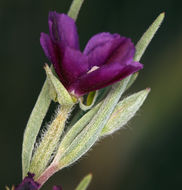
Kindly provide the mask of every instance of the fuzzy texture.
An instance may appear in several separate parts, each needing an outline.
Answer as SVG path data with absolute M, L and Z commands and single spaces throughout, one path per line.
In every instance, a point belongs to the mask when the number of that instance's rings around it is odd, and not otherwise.
M 143 65 L 138 62 L 135 62 L 133 59 L 135 53 L 135 49 L 134 45 L 129 38 L 123 37 L 118 34 L 112 34 L 104 32 L 94 35 L 88 42 L 83 52 L 80 51 L 79 46 L 79 41 L 76 26 L 74 20 L 68 16 L 64 14 L 60 14 L 55 12 L 50 12 L 48 20 L 49 28 L 49 35 L 41 32 L 40 42 L 45 54 L 52 63 L 59 78 L 62 83 L 70 93 L 78 97 L 83 95 L 89 92 L 105 87 L 125 78 L 131 74 L 143 68 Z

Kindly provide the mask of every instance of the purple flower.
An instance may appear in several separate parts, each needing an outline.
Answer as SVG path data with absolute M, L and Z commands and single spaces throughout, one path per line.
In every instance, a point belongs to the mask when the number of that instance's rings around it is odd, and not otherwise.
M 50 12 L 48 17 L 49 31 L 49 35 L 41 32 L 40 42 L 45 54 L 52 63 L 58 76 L 60 80 L 70 93 L 78 97 L 83 95 L 89 92 L 105 87 L 118 81 L 123 79 L 133 73 L 143 68 L 143 65 L 138 62 L 135 62 L 133 59 L 135 53 L 135 49 L 134 45 L 129 38 L 123 37 L 118 34 L 102 33 L 97 34 L 92 37 L 88 42 L 83 52 L 80 51 L 79 47 L 79 43 L 78 36 L 75 23 L 73 19 L 64 14 L 59 14 L 55 12 Z
M 23 179 L 22 183 L 15 187 L 15 190 L 35 190 L 39 189 L 40 185 L 39 183 L 35 182 L 33 178 L 34 176 L 34 174 L 28 173 L 28 176 L 24 178 L 24 181 Z
M 15 185 L 15 190 L 38 190 L 41 186 L 40 184 L 35 181 L 34 182 L 33 176 L 34 178 L 34 174 L 28 173 L 28 176 L 23 179 L 22 183 L 16 186 Z M 63 189 L 59 186 L 53 186 L 53 190 L 61 190 Z

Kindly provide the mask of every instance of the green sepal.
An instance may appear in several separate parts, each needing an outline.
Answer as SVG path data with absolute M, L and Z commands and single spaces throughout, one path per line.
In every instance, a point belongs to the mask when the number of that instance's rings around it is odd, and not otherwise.
M 88 175 L 84 177 L 76 188 L 75 190 L 86 190 L 90 183 L 92 179 L 92 174 L 88 174 Z
M 84 111 L 86 111 L 92 108 L 94 105 L 98 96 L 98 91 L 93 91 L 95 92 L 90 92 L 88 95 L 86 104 L 83 103 L 83 97 L 79 98 L 79 104 L 80 108 Z
M 49 92 L 51 97 L 53 101 L 58 102 L 60 105 L 65 106 L 69 106 L 75 104 L 76 102 L 70 95 L 69 93 L 59 80 L 52 72 L 48 65 L 46 64 L 44 68 L 45 68 L 46 73 L 50 87 Z
M 104 136 L 109 135 L 113 133 L 121 128 L 132 118 L 142 105 L 144 102 L 150 90 L 149 88 L 146 89 L 141 91 L 133 94 L 119 102 L 115 108 L 115 109 L 112 114 L 107 123 L 104 127 L 100 136 Z

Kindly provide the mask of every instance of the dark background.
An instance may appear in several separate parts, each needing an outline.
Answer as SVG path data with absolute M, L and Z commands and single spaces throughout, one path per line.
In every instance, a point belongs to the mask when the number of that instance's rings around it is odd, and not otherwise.
M 134 86 L 128 91 L 129 95 L 133 92 L 141 90 L 150 86 L 152 90 L 147 100 L 142 108 L 135 117 L 124 129 L 99 143 L 85 156 L 74 165 L 59 172 L 50 179 L 42 189 L 51 190 L 54 184 L 62 184 L 64 190 L 69 190 L 74 189 L 83 176 L 90 172 L 93 172 L 93 180 L 89 188 L 90 189 L 121 190 L 156 190 L 181 189 L 182 183 L 182 142 L 181 138 L 182 134 L 182 116 L 181 111 L 182 103 L 181 99 L 182 91 L 182 7 L 180 1 L 174 0 L 155 0 L 151 1 L 141 0 L 136 1 L 122 0 L 85 0 L 82 10 L 77 21 L 78 30 L 82 49 L 90 37 L 95 34 L 103 31 L 116 32 L 131 38 L 135 44 L 147 28 L 159 14 L 164 11 L 166 12 L 166 17 L 160 29 L 151 43 L 141 61 L 144 65 L 144 69 L 140 73 L 140 75 Z M 4 189 L 5 185 L 10 185 L 19 183 L 21 179 L 21 146 L 24 128 L 42 86 L 45 77 L 43 65 L 47 60 L 40 46 L 39 42 L 40 32 L 48 32 L 47 18 L 49 10 L 54 10 L 66 13 L 72 0 L 18 0 L 14 1 L 10 0 L 0 0 L 0 7 L 0 106 L 0 189 Z

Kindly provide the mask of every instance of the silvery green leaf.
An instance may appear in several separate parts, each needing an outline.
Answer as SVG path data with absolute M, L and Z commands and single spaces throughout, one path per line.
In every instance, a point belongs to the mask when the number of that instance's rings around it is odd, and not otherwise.
M 161 24 L 164 19 L 165 15 L 165 13 L 161 13 L 154 21 L 144 34 L 142 36 L 136 45 L 136 50 L 134 58 L 135 61 L 140 61 L 140 60 L 146 49 L 150 43 L 155 34 L 159 28 Z M 138 75 L 133 74 L 129 82 L 127 89 L 133 84 L 136 79 Z
M 134 59 L 135 61 L 139 61 L 149 44 L 152 39 L 159 28 L 165 16 L 165 13 L 161 13 L 155 20 L 143 35 L 140 39 L 136 45 L 136 51 Z
M 68 12 L 68 16 L 69 16 L 75 20 L 77 19 L 79 12 L 84 1 L 85 0 L 73 0 L 73 1 Z
M 96 142 L 103 128 L 107 122 L 122 94 L 125 90 L 129 81 L 130 77 L 128 77 L 123 80 L 113 85 L 109 93 L 102 103 L 97 113 L 92 119 L 85 127 L 76 137 L 72 142 L 70 145 L 63 153 L 62 149 L 60 154 L 60 150 L 59 148 L 58 152 L 53 161 L 53 164 L 58 163 L 58 166 L 60 169 L 67 166 L 71 164 L 77 160 L 90 149 L 92 145 Z
M 70 146 L 73 141 L 78 135 L 92 119 L 94 115 L 96 115 L 101 105 L 101 103 L 100 103 L 86 113 L 82 118 L 77 121 L 74 125 L 70 127 L 70 130 L 66 133 L 59 146 L 58 153 L 57 152 L 57 157 L 61 156 L 62 154 L 63 156 L 64 151 Z
M 151 89 L 148 88 L 146 89 L 141 91 L 132 95 L 131 95 L 118 103 L 113 112 L 107 123 L 104 127 L 102 131 L 101 136 L 105 136 L 113 133 L 118 130 L 122 127 L 132 118 L 142 105 Z
M 22 151 L 22 163 L 23 177 L 25 177 L 27 175 L 29 168 L 33 150 L 34 149 L 34 145 L 36 141 L 36 138 L 38 134 L 43 120 L 46 114 L 48 109 L 51 102 L 51 99 L 49 95 L 49 87 L 48 80 L 46 79 L 36 103 L 28 121 L 24 134 L 23 140 Z
M 47 76 L 50 87 L 50 95 L 53 100 L 57 102 L 59 102 L 60 105 L 67 106 L 73 105 L 75 103 L 69 93 L 59 80 L 52 72 L 48 65 L 46 63 L 45 68 L 45 69 Z
M 83 97 L 79 98 L 79 104 L 80 108 L 84 111 L 86 111 L 92 108 L 94 105 L 98 96 L 98 91 L 93 91 L 95 92 L 90 92 L 88 95 L 87 99 L 87 103 L 85 105 L 83 102 Z
M 89 175 L 85 176 L 76 188 L 75 190 L 86 190 L 90 183 L 92 179 L 92 174 L 87 174 Z

